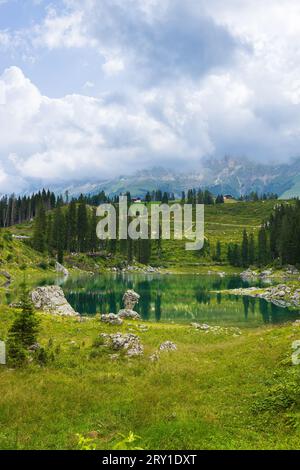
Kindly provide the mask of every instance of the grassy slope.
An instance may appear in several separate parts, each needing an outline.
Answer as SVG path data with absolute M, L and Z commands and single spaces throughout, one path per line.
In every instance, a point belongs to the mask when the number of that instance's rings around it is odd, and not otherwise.
M 46 273 L 39 265 L 45 261 L 49 261 L 47 256 L 45 260 L 44 256 L 32 249 L 21 240 L 11 239 L 5 235 L 5 231 L 0 231 L 0 291 L 1 289 L 1 285 L 7 280 L 1 275 L 1 271 L 6 271 L 12 276 L 12 280 L 22 277 L 24 267 L 26 267 L 26 273 L 28 281 L 33 278 Z M 54 269 L 48 268 L 48 273 L 54 273 Z
M 106 352 L 93 359 L 89 358 L 92 343 L 99 333 L 136 330 L 127 324 L 120 327 L 103 326 L 96 318 L 80 324 L 78 320 L 41 315 L 42 321 L 41 344 L 46 345 L 51 337 L 55 347 L 59 345 L 61 350 L 52 364 L 44 369 L 32 364 L 27 370 L 15 371 L 0 367 L 1 402 L 0 407 L 0 449 L 52 449 L 77 448 L 76 433 L 86 435 L 97 430 L 96 446 L 100 449 L 111 449 L 121 432 L 127 435 L 130 430 L 142 437 L 139 446 L 148 449 L 247 449 L 285 448 L 296 449 L 300 447 L 299 368 L 291 366 L 291 342 L 300 338 L 300 330 L 293 326 L 271 327 L 244 331 L 240 337 L 222 334 L 218 336 L 193 330 L 188 326 L 156 324 L 149 323 L 149 332 L 139 333 L 145 348 L 145 357 L 110 361 Z M 174 340 L 179 351 L 162 354 L 159 363 L 150 363 L 149 356 L 164 340 Z M 1 308 L 0 336 L 5 336 L 14 312 Z M 297 396 L 295 400 L 292 391 L 296 384 Z
M 223 258 L 226 262 L 227 245 L 231 242 L 240 242 L 242 237 L 242 232 L 245 227 L 249 233 L 257 231 L 261 222 L 269 216 L 273 208 L 276 201 L 267 201 L 254 203 L 248 202 L 229 204 L 223 204 L 205 207 L 205 236 L 209 241 L 213 250 L 218 240 L 222 243 Z M 182 272 L 194 270 L 198 271 L 210 269 L 220 270 L 224 270 L 223 266 L 214 265 L 210 257 L 204 257 L 202 252 L 185 251 L 185 241 L 171 240 L 162 241 L 162 256 L 158 258 L 158 252 L 156 246 L 156 242 L 153 242 L 152 254 L 150 264 L 159 266 L 163 265 L 169 269 L 178 270 Z M 75 256 L 66 256 L 66 264 L 68 267 L 77 266 L 81 269 L 92 270 L 97 270 L 97 264 L 102 270 L 106 266 L 113 266 L 119 263 L 122 259 L 120 256 L 107 262 L 103 257 L 96 260 L 89 258 L 84 255 L 79 255 Z M 11 228 L 8 231 L 14 234 L 32 236 L 32 223 L 25 223 Z M 19 251 L 24 244 L 21 242 L 15 242 L 13 253 L 18 247 Z M 227 266 L 225 270 L 229 272 L 234 272 L 238 269 Z M 35 253 L 33 257 L 33 261 L 40 256 Z
M 270 216 L 276 201 L 268 201 L 264 202 L 241 202 L 234 204 L 223 204 L 205 207 L 205 236 L 209 241 L 213 250 L 218 240 L 222 243 L 223 258 L 225 261 L 228 243 L 241 241 L 243 229 L 246 228 L 249 233 L 256 233 L 262 221 Z M 197 265 L 201 264 L 208 265 L 212 265 L 211 259 L 203 257 L 203 252 L 185 251 L 185 241 L 172 241 L 163 241 L 163 251 L 162 262 L 169 267 L 173 265 L 182 267 L 192 265 Z M 152 262 L 159 264 L 160 260 L 157 258 L 155 247 L 152 256 Z

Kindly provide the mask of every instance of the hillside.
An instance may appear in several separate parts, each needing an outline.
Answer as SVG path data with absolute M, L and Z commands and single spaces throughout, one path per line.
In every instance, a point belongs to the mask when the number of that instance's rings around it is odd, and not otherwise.
M 15 280 L 21 280 L 26 267 L 26 274 L 29 284 L 34 277 L 45 275 L 47 269 L 47 275 L 56 273 L 54 268 L 55 264 L 54 261 L 37 252 L 21 240 L 14 239 L 9 231 L 0 230 L 0 235 L 0 292 L 5 287 Z M 14 228 L 17 232 L 18 228 Z
M 194 270 L 214 268 L 223 270 L 227 262 L 226 256 L 228 243 L 241 241 L 243 229 L 246 228 L 249 233 L 256 233 L 262 221 L 268 218 L 277 201 L 266 201 L 264 202 L 238 202 L 234 204 L 222 204 L 205 206 L 205 236 L 210 244 L 210 253 L 185 250 L 185 240 L 163 240 L 159 251 L 156 242 L 152 242 L 151 258 L 149 264 L 156 266 L 162 266 L 168 269 Z M 4 248 L 2 255 L 2 267 L 13 272 L 19 269 L 22 264 L 34 269 L 39 268 L 40 263 L 47 265 L 52 270 L 54 265 L 49 265 L 49 259 L 31 249 L 25 242 L 13 239 L 7 235 L 1 237 Z M 82 254 L 73 254 L 65 257 L 65 265 L 70 268 L 76 267 L 83 270 L 96 271 L 122 264 L 123 256 L 117 255 L 112 257 L 100 256 L 93 257 Z M 10 227 L 6 232 L 10 234 L 32 236 L 33 231 L 33 222 Z M 222 247 L 222 266 L 211 260 L 218 240 Z M 233 270 L 227 265 L 226 269 Z

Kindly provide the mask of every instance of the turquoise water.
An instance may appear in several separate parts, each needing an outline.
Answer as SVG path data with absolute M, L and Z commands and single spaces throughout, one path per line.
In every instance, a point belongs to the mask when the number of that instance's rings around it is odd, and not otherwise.
M 293 312 L 266 302 L 265 300 L 212 292 L 242 287 L 257 286 L 263 286 L 261 282 L 253 283 L 243 282 L 238 276 L 227 276 L 223 278 L 216 276 L 184 275 L 153 275 L 131 274 L 106 274 L 101 275 L 70 278 L 62 284 L 66 297 L 75 310 L 84 315 L 94 315 L 98 313 L 117 313 L 122 307 L 122 295 L 128 289 L 133 289 L 140 294 L 141 299 L 136 308 L 144 320 L 171 322 L 204 322 L 212 325 L 243 326 L 255 327 L 265 324 L 286 322 L 300 318 L 299 312 Z

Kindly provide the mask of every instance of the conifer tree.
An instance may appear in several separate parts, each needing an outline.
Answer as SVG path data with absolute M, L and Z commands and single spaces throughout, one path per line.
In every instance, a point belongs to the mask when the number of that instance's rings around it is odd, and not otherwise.
M 268 260 L 267 243 L 267 235 L 265 227 L 264 226 L 259 230 L 258 237 L 258 262 L 260 266 L 262 266 L 266 265 Z
M 67 214 L 67 247 L 68 251 L 73 252 L 75 252 L 77 248 L 77 209 L 76 200 L 72 199 L 68 207 Z
M 249 239 L 249 252 L 248 259 L 249 265 L 253 265 L 255 261 L 255 244 L 254 237 L 253 233 L 251 233 Z
M 63 212 L 61 206 L 58 206 L 56 210 L 54 215 L 53 228 L 53 246 L 57 253 L 57 261 L 62 264 L 63 263 L 65 244 L 65 217 Z
M 21 311 L 17 313 L 16 317 L 8 332 L 7 349 L 9 363 L 14 366 L 19 366 L 23 364 L 27 357 L 28 348 L 34 344 L 37 340 L 39 321 L 35 314 L 34 308 L 29 296 L 28 290 L 25 281 L 22 283 L 21 306 Z
M 249 245 L 248 236 L 246 230 L 244 230 L 243 233 L 243 237 L 241 251 L 242 264 L 245 268 L 246 267 L 248 266 L 249 258 L 248 260 L 249 254 Z
M 33 248 L 42 253 L 46 251 L 47 244 L 46 243 L 47 224 L 46 221 L 47 221 L 45 209 L 43 205 L 40 205 L 34 223 L 33 244 Z
M 82 199 L 79 204 L 78 211 L 77 228 L 78 250 L 83 253 L 87 250 L 87 242 L 88 236 L 87 238 L 88 228 L 88 218 L 87 207 L 85 201 Z

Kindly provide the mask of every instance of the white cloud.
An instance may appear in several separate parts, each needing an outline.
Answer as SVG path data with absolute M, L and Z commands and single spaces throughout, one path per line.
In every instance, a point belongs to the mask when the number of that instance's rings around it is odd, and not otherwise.
M 0 106 L 0 122 L 2 133 L 0 148 L 1 169 L 7 175 L 18 175 L 17 185 L 32 177 L 46 181 L 100 178 L 156 164 L 185 166 L 196 164 L 203 156 L 244 155 L 259 159 L 286 159 L 299 153 L 300 143 L 300 5 L 298 0 L 277 1 L 195 0 L 184 2 L 177 0 L 65 0 L 61 9 L 51 7 L 42 21 L 28 29 L 13 31 L 6 29 L 0 32 L 0 47 L 5 50 L 20 50 L 27 60 L 37 55 L 35 67 L 39 66 L 38 54 L 50 50 L 48 58 L 58 53 L 69 59 L 70 49 L 75 49 L 82 59 L 79 64 L 94 72 L 80 80 L 79 88 L 99 98 L 74 94 L 52 99 L 46 96 L 15 66 L 6 70 L 0 79 L 0 95 L 5 97 L 6 104 Z M 69 71 L 59 63 L 55 73 L 65 78 Z
M 103 65 L 102 68 L 107 75 L 110 76 L 117 74 L 123 70 L 124 70 L 124 63 L 121 57 L 112 57 L 110 59 L 109 57 Z
M 130 172 L 143 165 L 147 166 L 152 165 L 155 159 L 161 159 L 169 165 L 185 161 L 187 154 L 192 162 L 211 151 L 212 147 L 205 124 L 201 123 L 193 124 L 188 106 L 183 115 L 171 96 L 166 98 L 166 119 L 160 119 L 154 115 L 149 107 L 149 98 L 141 95 L 129 108 L 99 99 L 80 95 L 69 95 L 59 99 L 51 99 L 42 95 L 36 87 L 25 77 L 20 69 L 13 67 L 4 72 L 0 79 L 0 83 L 4 84 L 7 99 L 5 105 L 0 108 L 0 124 L 3 131 L 3 137 L 0 142 L 0 152 L 2 163 L 6 172 L 17 175 L 25 180 L 34 178 L 50 183 L 69 180 L 78 180 L 86 178 L 99 179 L 123 172 Z M 162 95 L 154 96 L 154 101 L 161 107 Z M 186 137 L 189 132 L 192 138 Z
M 50 8 L 46 17 L 42 24 L 34 27 L 32 33 L 34 38 L 33 43 L 36 46 L 45 46 L 51 50 L 57 48 L 73 48 L 92 47 L 96 45 L 96 41 L 89 37 L 87 27 L 84 23 L 83 18 L 83 12 L 77 11 L 67 14 L 59 15 L 55 9 Z

